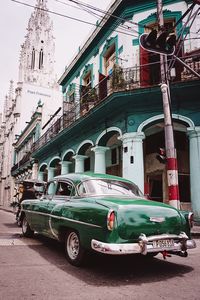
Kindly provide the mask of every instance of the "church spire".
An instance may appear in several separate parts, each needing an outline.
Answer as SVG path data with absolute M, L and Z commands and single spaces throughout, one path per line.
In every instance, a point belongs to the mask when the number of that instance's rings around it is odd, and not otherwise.
M 54 68 L 54 62 L 55 46 L 53 34 L 53 25 L 48 13 L 47 4 L 47 0 L 36 0 L 36 4 L 33 12 L 30 17 L 27 30 L 27 34 L 25 37 L 25 41 L 21 47 L 20 59 L 19 64 L 19 82 L 25 82 L 42 86 L 47 87 L 53 87 L 55 83 Z
M 36 7 L 40 8 L 47 9 L 47 0 L 37 0 Z

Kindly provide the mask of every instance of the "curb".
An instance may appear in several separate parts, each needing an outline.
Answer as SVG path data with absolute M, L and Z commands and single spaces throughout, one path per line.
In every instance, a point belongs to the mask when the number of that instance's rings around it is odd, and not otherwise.
M 199 238 L 200 236 L 200 226 L 194 226 L 191 231 L 191 236 L 195 238 Z
M 4 208 L 0 207 L 0 210 L 12 213 L 14 214 L 13 210 L 8 208 Z
M 196 233 L 191 233 L 191 237 L 195 239 L 199 239 L 200 237 L 200 232 Z

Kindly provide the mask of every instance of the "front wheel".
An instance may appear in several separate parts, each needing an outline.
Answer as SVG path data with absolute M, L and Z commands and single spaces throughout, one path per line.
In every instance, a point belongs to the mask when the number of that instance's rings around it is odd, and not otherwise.
M 34 235 L 34 231 L 31 229 L 29 224 L 27 220 L 25 214 L 22 220 L 22 232 L 23 236 L 28 237 L 32 237 Z
M 22 222 L 19 216 L 16 220 L 17 225 L 20 227 L 22 226 Z
M 67 232 L 65 239 L 65 249 L 66 257 L 69 262 L 70 263 L 75 266 L 79 266 L 83 264 L 85 257 L 85 251 L 81 245 L 79 236 L 77 232 L 73 230 L 71 230 Z
M 22 217 L 21 210 L 18 215 L 16 217 L 16 222 L 19 227 L 22 227 Z

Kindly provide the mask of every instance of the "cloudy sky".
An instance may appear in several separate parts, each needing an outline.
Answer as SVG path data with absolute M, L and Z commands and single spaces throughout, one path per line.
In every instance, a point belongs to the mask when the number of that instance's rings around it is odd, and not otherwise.
M 11 78 L 16 83 L 18 75 L 18 70 L 20 49 L 20 45 L 24 43 L 29 18 L 30 18 L 33 8 L 14 2 L 11 0 L 1 0 L 0 21 L 0 35 L 1 39 L 0 54 L 0 111 L 2 111 L 3 104 L 5 97 L 8 91 Z M 55 57 L 56 63 L 55 69 L 58 76 L 60 78 L 65 67 L 76 53 L 94 27 L 92 26 L 50 13 L 50 16 L 53 21 L 54 27 L 54 33 L 56 49 Z M 48 0 L 48 9 L 50 10 L 64 15 L 73 17 L 90 22 L 95 23 L 98 17 L 92 15 L 85 12 L 70 1 L 68 0 Z M 102 0 L 98 1 L 94 0 L 80 0 L 80 1 L 105 10 L 110 4 L 111 0 Z M 32 5 L 36 5 L 36 0 L 18 0 L 21 2 Z M 71 6 L 76 6 L 75 8 Z

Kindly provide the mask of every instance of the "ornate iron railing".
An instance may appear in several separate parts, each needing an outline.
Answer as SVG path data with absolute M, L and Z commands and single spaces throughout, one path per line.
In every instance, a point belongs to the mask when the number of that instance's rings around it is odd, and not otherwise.
M 15 171 L 22 166 L 27 162 L 30 161 L 31 154 L 30 150 L 29 152 L 25 154 L 21 160 L 11 168 L 11 173 Z

